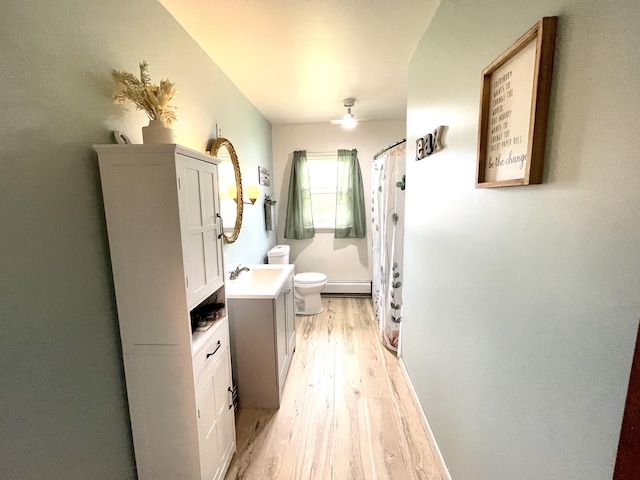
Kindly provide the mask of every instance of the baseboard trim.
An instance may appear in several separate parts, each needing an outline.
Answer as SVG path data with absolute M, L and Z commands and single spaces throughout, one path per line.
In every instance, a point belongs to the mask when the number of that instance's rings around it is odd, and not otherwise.
M 370 281 L 328 281 L 321 293 L 324 294 L 354 294 L 371 296 L 372 287 Z
M 421 404 L 420 403 L 415 389 L 406 369 L 403 359 L 399 357 L 401 369 L 411 393 L 412 399 L 416 408 L 420 414 L 420 419 L 429 441 L 434 450 L 434 454 L 439 464 L 438 467 L 444 478 L 444 480 L 452 480 L 450 474 L 433 433 Z

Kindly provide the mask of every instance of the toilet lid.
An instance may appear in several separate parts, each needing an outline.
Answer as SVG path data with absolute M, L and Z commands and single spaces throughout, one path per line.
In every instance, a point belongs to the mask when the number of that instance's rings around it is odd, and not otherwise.
M 326 281 L 327 278 L 325 274 L 313 272 L 308 272 L 304 273 L 299 273 L 294 276 L 294 282 L 299 283 L 318 283 Z

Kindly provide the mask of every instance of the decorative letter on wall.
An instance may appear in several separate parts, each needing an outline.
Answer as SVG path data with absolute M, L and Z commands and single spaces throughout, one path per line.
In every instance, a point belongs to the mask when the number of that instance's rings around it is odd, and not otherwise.
M 440 126 L 433 131 L 433 132 L 426 135 L 416 141 L 416 161 L 420 160 L 434 153 L 443 149 L 441 142 L 444 126 Z

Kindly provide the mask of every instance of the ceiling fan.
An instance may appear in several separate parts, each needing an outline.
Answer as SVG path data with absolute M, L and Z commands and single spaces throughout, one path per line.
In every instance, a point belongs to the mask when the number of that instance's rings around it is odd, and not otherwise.
M 345 98 L 344 101 L 344 107 L 347 107 L 347 112 L 342 119 L 335 120 L 331 120 L 331 124 L 339 124 L 346 128 L 352 128 L 356 126 L 357 122 L 354 115 L 351 113 L 351 109 L 355 104 L 355 98 Z

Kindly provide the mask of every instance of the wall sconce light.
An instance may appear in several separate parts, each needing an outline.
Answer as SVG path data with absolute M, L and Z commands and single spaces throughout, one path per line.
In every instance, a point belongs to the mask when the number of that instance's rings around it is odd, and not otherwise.
M 242 189 L 243 191 L 249 199 L 249 201 L 242 199 L 242 203 L 254 205 L 257 199 L 260 195 L 260 187 L 256 185 L 248 185 Z M 228 190 L 229 195 L 233 200 L 237 202 L 237 190 L 236 186 L 231 185 Z

